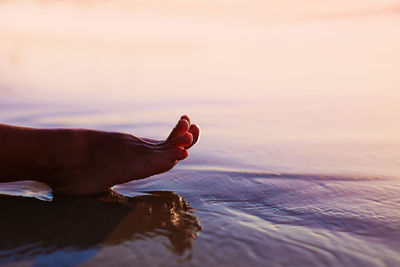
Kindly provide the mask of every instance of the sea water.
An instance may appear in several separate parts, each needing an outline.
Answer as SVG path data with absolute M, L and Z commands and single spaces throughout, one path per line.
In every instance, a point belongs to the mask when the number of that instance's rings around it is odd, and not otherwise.
M 263 266 L 299 265 L 306 266 L 398 266 L 400 262 L 400 63 L 400 19 L 398 1 L 324 1 L 277 1 L 73 1 L 69 2 L 33 1 L 3 1 L 0 6 L 0 122 L 31 127 L 76 127 L 125 132 L 144 137 L 164 139 L 182 114 L 188 114 L 202 129 L 200 141 L 190 151 L 190 156 L 169 172 L 146 179 L 116 186 L 117 195 L 77 198 L 54 197 L 47 186 L 30 182 L 1 184 L 0 264 L 15 266 L 106 266 L 114 265 Z

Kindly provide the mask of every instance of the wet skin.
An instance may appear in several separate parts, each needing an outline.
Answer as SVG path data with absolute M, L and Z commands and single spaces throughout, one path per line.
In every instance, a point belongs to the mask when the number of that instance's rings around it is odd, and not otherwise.
M 39 129 L 0 125 L 0 182 L 6 182 L 22 180 L 36 180 L 48 184 L 55 194 L 76 195 L 88 195 L 102 193 L 114 185 L 144 178 L 167 171 L 174 167 L 177 162 L 184 159 L 188 156 L 188 149 L 198 141 L 200 130 L 198 126 L 191 123 L 188 116 L 183 115 L 166 140 L 157 140 L 136 137 L 128 134 L 82 129 Z

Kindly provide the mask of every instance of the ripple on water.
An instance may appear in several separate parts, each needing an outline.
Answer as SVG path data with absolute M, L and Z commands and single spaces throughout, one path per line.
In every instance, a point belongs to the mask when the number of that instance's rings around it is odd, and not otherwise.
M 172 230 L 155 230 L 150 233 L 133 237 L 113 247 L 107 247 L 88 256 L 92 263 L 100 264 L 116 259 L 106 255 L 118 253 L 120 262 L 128 262 L 139 259 L 144 262 L 153 262 L 147 255 L 152 249 L 160 259 L 187 262 L 194 265 L 214 264 L 239 266 L 246 264 L 261 266 L 267 262 L 271 265 L 334 265 L 379 266 L 386 265 L 395 266 L 400 260 L 397 250 L 400 245 L 400 215 L 395 212 L 400 201 L 400 186 L 397 179 L 374 177 L 355 177 L 272 173 L 248 170 L 227 169 L 204 167 L 200 168 L 186 165 L 169 172 L 146 179 L 116 186 L 115 190 L 128 197 L 132 197 L 132 203 L 138 203 L 139 199 L 150 199 L 156 190 L 176 191 L 179 195 L 172 194 L 179 205 L 168 206 L 167 203 L 151 202 L 151 209 L 145 209 L 144 218 L 154 216 L 156 204 L 166 208 L 165 214 L 173 227 L 177 225 L 176 220 L 180 215 L 183 222 L 193 217 L 176 211 L 184 197 L 197 214 L 202 230 L 195 235 L 200 234 L 195 243 L 191 235 L 197 231 L 181 229 L 188 242 L 176 239 Z M 29 181 L 2 184 L 1 194 L 28 196 L 51 201 L 51 190 L 45 185 Z M 183 254 L 171 254 L 161 244 L 169 242 L 177 248 L 184 247 Z M 134 257 L 130 253 L 119 255 L 122 250 L 128 252 L 141 252 Z M 135 221 L 136 213 L 122 229 Z M 73 207 L 73 201 L 69 200 L 62 205 Z M 107 206 L 99 205 L 95 210 L 103 209 Z M 60 205 L 55 202 L 54 211 Z M 45 213 L 44 217 L 52 215 Z M 135 204 L 136 208 L 143 207 Z
M 40 200 L 47 201 L 52 201 L 53 197 L 51 188 L 45 184 L 34 181 L 17 181 L 19 182 L 0 183 L 0 194 L 7 195 L 15 196 L 30 197 L 36 198 Z

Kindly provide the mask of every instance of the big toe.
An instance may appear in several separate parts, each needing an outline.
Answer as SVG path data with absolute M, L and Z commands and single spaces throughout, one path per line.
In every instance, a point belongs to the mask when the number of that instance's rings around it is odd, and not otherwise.
M 181 160 L 185 159 L 188 155 L 188 151 L 184 148 L 178 148 L 173 152 L 173 156 L 175 160 Z
M 177 162 L 177 161 L 185 159 L 188 155 L 188 151 L 184 148 L 183 147 L 179 147 L 177 148 L 173 148 L 165 150 L 162 153 L 159 161 L 154 162 L 152 166 L 156 168 L 156 173 L 159 173 L 167 171 L 173 167 Z
M 185 147 L 189 146 L 193 141 L 193 135 L 189 132 L 187 132 L 182 135 L 180 135 L 168 142 L 168 146 L 172 148 Z

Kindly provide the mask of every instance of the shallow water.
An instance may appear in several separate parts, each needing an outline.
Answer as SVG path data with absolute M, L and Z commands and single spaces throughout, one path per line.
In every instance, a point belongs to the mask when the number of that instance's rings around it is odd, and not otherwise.
M 122 196 L 75 198 L 52 197 L 48 187 L 30 182 L 0 185 L 0 194 L 34 196 L 30 198 L 0 196 L 1 220 L 0 265 L 37 266 L 76 266 L 145 265 L 278 266 L 283 265 L 322 266 L 396 266 L 400 264 L 400 95 L 400 22 L 398 3 L 394 1 L 332 1 L 320 5 L 313 1 L 283 1 L 205 1 L 198 3 L 181 1 L 93 2 L 3 1 L 0 6 L 0 122 L 34 127 L 80 127 L 127 132 L 140 136 L 164 138 L 182 113 L 188 113 L 202 128 L 201 140 L 191 151 L 190 157 L 170 172 L 115 187 Z

